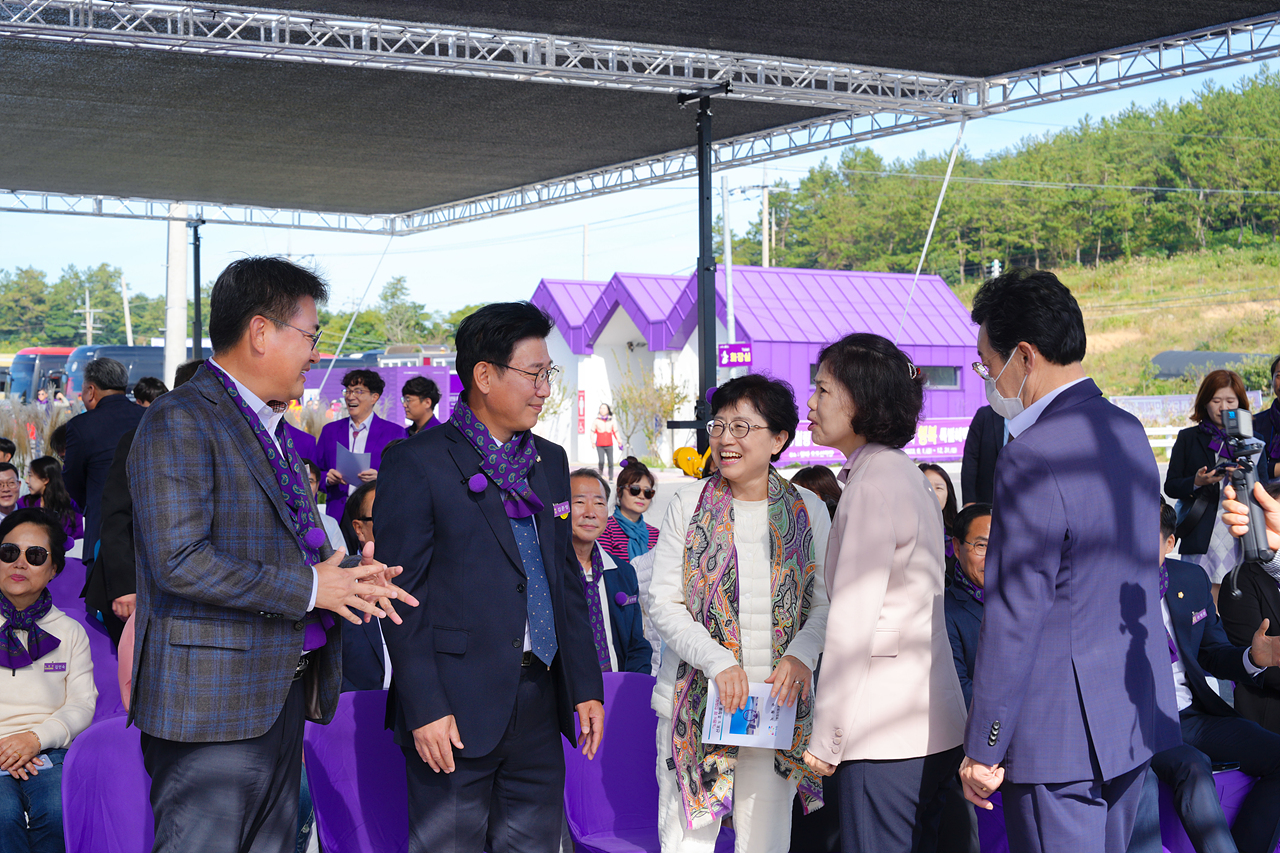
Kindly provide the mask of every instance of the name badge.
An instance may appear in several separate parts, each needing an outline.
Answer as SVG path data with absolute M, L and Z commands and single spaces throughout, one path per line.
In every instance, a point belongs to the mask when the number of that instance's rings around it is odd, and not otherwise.
M 1207 614 L 1207 609 L 1202 609 L 1192 614 L 1192 625 L 1196 624 L 1206 618 Z
M 65 672 L 67 669 L 67 662 L 51 662 L 44 664 L 44 672 L 48 673 L 53 672 Z
M 570 511 L 570 506 L 569 502 L 560 502 L 553 505 L 553 514 L 560 518 L 568 518 Z

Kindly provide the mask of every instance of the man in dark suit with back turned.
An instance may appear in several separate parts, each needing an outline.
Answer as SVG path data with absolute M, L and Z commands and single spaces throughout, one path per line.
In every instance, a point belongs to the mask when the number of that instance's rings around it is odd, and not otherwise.
M 103 490 L 115 451 L 123 435 L 137 427 L 146 410 L 128 400 L 125 394 L 129 372 L 121 362 L 107 357 L 91 360 L 85 367 L 81 398 L 87 410 L 67 422 L 65 456 L 63 474 L 68 494 L 85 511 L 85 521 L 82 559 L 87 567 L 87 575 L 91 573 L 101 526 Z M 117 638 L 124 622 L 118 620 L 111 633 Z
M 570 545 L 570 483 L 565 451 L 531 433 L 557 374 L 544 341 L 553 326 L 543 311 L 526 302 L 490 304 L 464 319 L 456 333 L 457 371 L 465 389 L 448 423 L 418 433 L 390 449 L 380 470 L 373 518 L 379 555 L 404 566 L 403 586 L 424 604 L 406 615 L 403 625 L 383 625 L 393 673 L 389 710 L 397 741 L 406 754 L 411 850 L 417 853 L 549 853 L 559 848 L 563 815 L 564 766 L 560 732 L 593 757 L 603 731 L 602 682 L 583 589 Z
M 971 422 L 965 440 L 961 472 L 961 496 L 965 505 L 980 503 L 991 504 L 996 462 L 1000 451 L 1009 439 L 1007 420 L 996 414 L 990 405 L 979 407 Z
M 1159 482 L 1155 460 L 1139 420 L 1106 402 L 1081 367 L 1086 345 L 1083 317 L 1074 297 L 1050 272 L 1016 269 L 985 283 L 975 296 L 972 318 L 979 325 L 978 349 L 988 400 L 997 414 L 1009 419 L 1011 442 L 1002 449 L 995 476 L 993 511 L 984 580 L 984 616 L 976 659 L 961 775 L 968 799 L 985 808 L 991 791 L 1001 789 L 1011 849 L 1016 852 L 1122 853 L 1127 847 L 1150 757 L 1181 742 L 1160 617 L 1156 504 Z
M 215 354 L 188 383 L 156 400 L 137 431 L 127 470 L 133 500 L 138 583 L 130 720 L 139 726 L 155 821 L 155 851 L 218 853 L 282 853 L 293 850 L 296 837 L 304 718 L 328 723 L 337 703 L 342 660 L 335 619 L 392 613 L 388 596 L 415 603 L 389 584 L 396 571 L 374 561 L 369 547 L 362 559 L 329 549 L 302 463 L 280 422 L 287 401 L 299 397 L 320 336 L 316 303 L 325 300 L 328 287 L 313 274 L 279 258 L 245 258 L 224 269 L 211 292 L 209 332 Z

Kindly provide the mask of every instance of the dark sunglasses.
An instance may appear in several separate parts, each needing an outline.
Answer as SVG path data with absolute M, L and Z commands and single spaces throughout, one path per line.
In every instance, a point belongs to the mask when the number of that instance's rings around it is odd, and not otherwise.
M 43 565 L 49 557 L 49 552 L 46 548 L 38 546 L 31 546 L 26 549 L 25 555 L 28 564 L 37 567 Z M 8 564 L 16 562 L 22 552 L 19 546 L 13 543 L 0 544 L 0 562 Z
M 652 499 L 656 493 L 656 489 L 652 488 L 645 489 L 637 485 L 631 485 L 627 487 L 631 496 L 636 497 L 640 496 L 642 493 L 646 499 Z

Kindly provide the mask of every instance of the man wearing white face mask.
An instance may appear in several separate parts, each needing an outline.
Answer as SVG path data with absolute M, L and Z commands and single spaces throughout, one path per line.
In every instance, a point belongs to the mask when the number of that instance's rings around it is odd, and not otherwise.
M 1023 853 L 1121 853 L 1128 845 L 1148 763 L 1153 755 L 1180 743 L 1177 707 L 1169 679 L 1154 676 L 1169 667 L 1161 620 L 1157 544 L 1148 532 L 1159 523 L 1156 495 L 1160 484 L 1155 460 L 1139 420 L 1107 402 L 1081 367 L 1086 345 L 1083 317 L 1074 297 L 1051 273 L 1017 268 L 984 284 L 974 298 L 972 318 L 979 326 L 977 372 L 985 379 L 991 409 L 1009 420 L 1010 442 L 1000 451 L 984 580 L 984 615 L 973 674 L 973 695 L 960 774 L 968 799 L 987 809 L 989 795 L 1000 788 L 1011 849 Z

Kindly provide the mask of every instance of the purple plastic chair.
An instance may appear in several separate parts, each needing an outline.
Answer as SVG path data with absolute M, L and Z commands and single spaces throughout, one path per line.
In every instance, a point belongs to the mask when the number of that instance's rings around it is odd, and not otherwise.
M 154 838 L 153 817 L 149 800 L 150 779 L 144 768 L 139 729 L 125 727 L 126 717 L 118 716 L 92 724 L 73 741 L 64 759 L 62 778 L 64 833 L 68 853 L 145 853 L 151 849 Z
M 94 667 L 94 681 L 99 693 L 93 722 L 126 713 L 120 694 L 117 653 L 103 625 L 95 618 L 86 613 L 84 600 L 78 597 L 85 581 L 83 562 L 69 557 L 63 572 L 54 578 L 48 586 L 56 606 L 84 627 L 88 636 Z
M 650 706 L 655 677 L 635 673 L 604 673 L 605 736 L 594 760 L 588 761 L 575 746 L 562 738 L 566 765 L 565 815 L 578 853 L 657 853 L 660 849 L 657 824 L 658 798 L 656 739 L 657 716 Z M 732 853 L 735 835 L 727 828 L 717 836 L 716 853 Z
M 1195 853 L 1194 848 L 1173 805 L 1171 788 L 1160 782 L 1160 823 L 1162 846 L 1170 853 Z M 1214 774 L 1215 785 L 1224 814 L 1229 825 L 1233 823 L 1245 799 L 1255 783 L 1255 779 L 1237 770 L 1218 772 Z
M 330 725 L 305 724 L 304 753 L 320 844 L 325 853 L 397 853 L 408 848 L 407 786 L 404 755 L 384 726 L 387 693 L 379 690 L 342 693 L 335 716 Z

